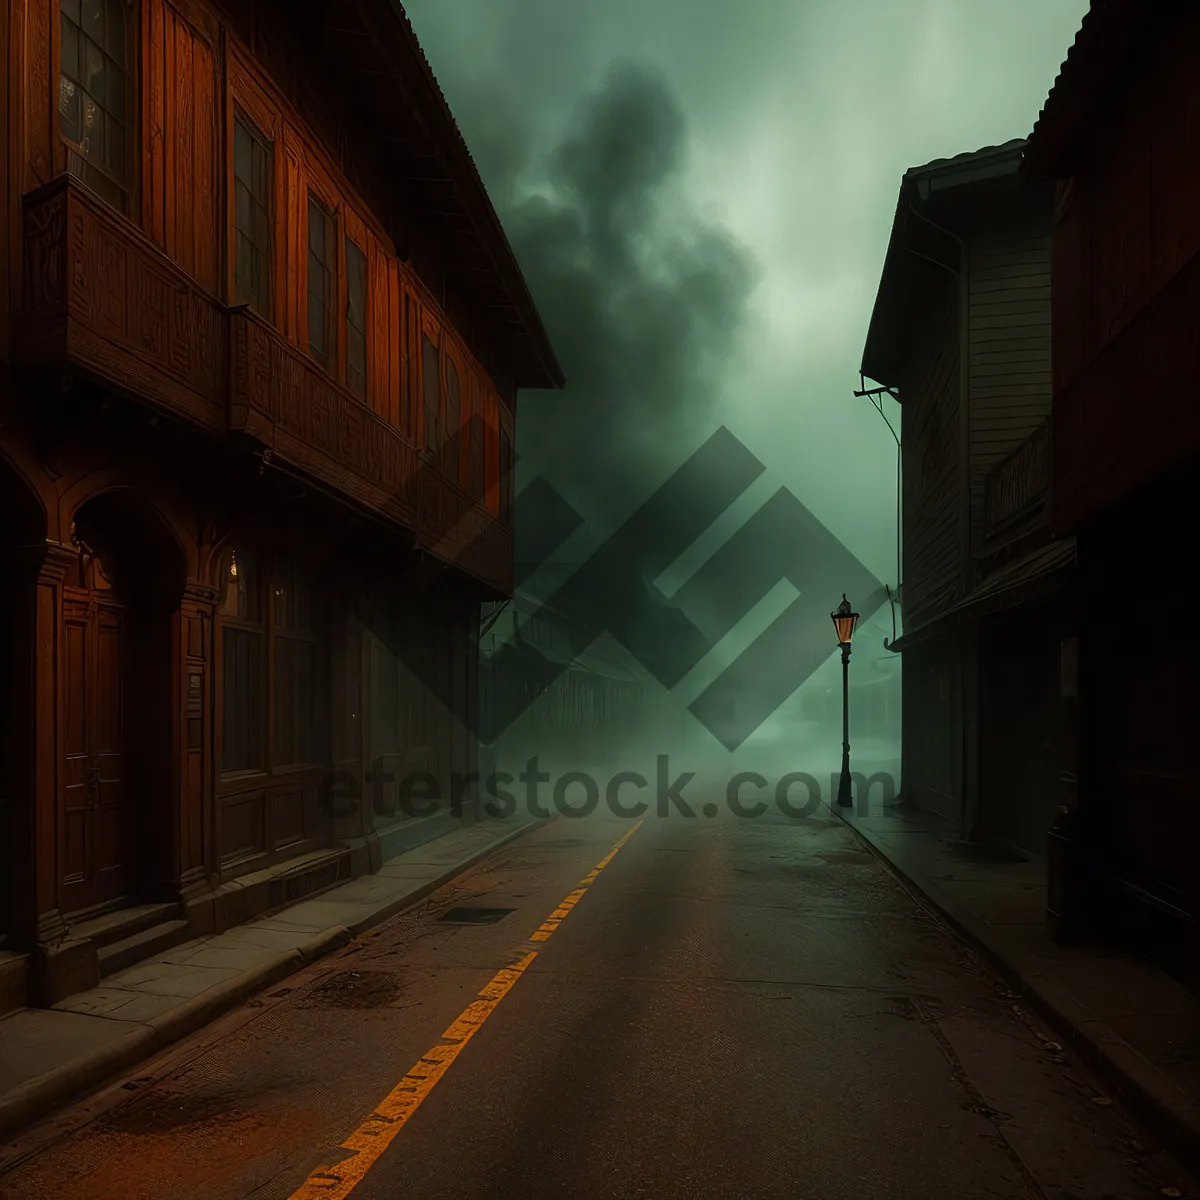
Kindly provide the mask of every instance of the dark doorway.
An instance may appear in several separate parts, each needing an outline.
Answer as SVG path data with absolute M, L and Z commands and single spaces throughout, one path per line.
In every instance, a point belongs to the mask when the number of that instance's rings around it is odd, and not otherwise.
M 979 653 L 979 751 L 980 773 L 979 838 L 1030 859 L 1045 858 L 1046 838 L 1058 800 L 1057 709 L 1059 702 L 1059 629 L 1044 605 L 1021 606 L 982 621 L 980 628 Z
M 4 459 L 0 457 L 0 713 L 4 714 L 0 724 L 0 950 L 9 949 L 23 910 L 31 911 L 29 866 L 33 855 L 33 732 L 30 702 L 33 695 L 33 668 L 31 626 L 34 580 L 45 542 L 45 519 L 34 493 Z
M 172 720 L 177 704 L 171 693 L 172 618 L 179 605 L 186 573 L 181 552 L 155 514 L 131 492 L 113 492 L 88 501 L 77 513 L 73 537 L 78 556 L 64 580 L 62 654 L 64 777 L 61 801 L 62 911 L 75 914 L 100 911 L 125 904 L 151 887 L 169 820 Z

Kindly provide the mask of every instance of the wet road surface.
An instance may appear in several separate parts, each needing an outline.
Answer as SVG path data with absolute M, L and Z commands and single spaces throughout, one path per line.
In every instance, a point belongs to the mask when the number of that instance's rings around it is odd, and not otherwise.
M 355 1200 L 577 1197 L 712 1197 L 1119 1200 L 1197 1194 L 1172 1160 L 935 917 L 916 902 L 838 819 L 688 818 L 557 818 L 517 840 L 422 904 L 252 1002 L 0 1153 L 2 1200 L 267 1200 L 352 1195 Z

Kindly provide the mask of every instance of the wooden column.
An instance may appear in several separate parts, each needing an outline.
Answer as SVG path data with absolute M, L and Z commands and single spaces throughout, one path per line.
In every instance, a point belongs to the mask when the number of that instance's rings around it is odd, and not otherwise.
M 63 755 L 61 709 L 64 664 L 62 657 L 62 618 L 63 584 L 67 570 L 78 560 L 74 549 L 49 540 L 30 563 L 22 585 L 24 636 L 18 638 L 21 656 L 16 671 L 24 681 L 27 700 L 17 718 L 23 722 L 22 780 L 15 824 L 24 853 L 17 854 L 17 865 L 27 872 L 18 887 L 17 937 L 34 951 L 31 988 L 33 1003 L 47 1004 L 97 984 L 99 971 L 92 943 L 72 939 L 60 909 L 60 886 L 63 875 L 61 797 Z

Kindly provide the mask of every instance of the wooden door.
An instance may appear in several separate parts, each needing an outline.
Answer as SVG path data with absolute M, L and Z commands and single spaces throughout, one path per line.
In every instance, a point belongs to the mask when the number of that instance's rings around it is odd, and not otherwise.
M 125 661 L 125 612 L 95 559 L 83 559 L 74 585 L 64 591 L 64 783 L 62 845 L 64 870 L 62 904 L 64 912 L 77 912 L 120 900 L 131 891 L 133 835 L 126 748 Z

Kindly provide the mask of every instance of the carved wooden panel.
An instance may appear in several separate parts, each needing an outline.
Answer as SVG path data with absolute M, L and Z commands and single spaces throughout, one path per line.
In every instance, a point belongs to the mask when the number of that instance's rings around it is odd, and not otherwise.
M 225 315 L 219 306 L 128 222 L 66 176 L 27 199 L 25 214 L 26 273 L 38 302 L 21 314 L 24 359 L 43 366 L 76 365 L 148 404 L 211 429 L 224 428 L 227 361 Z
M 67 204 L 65 191 L 60 190 L 47 198 L 43 204 L 30 208 L 26 215 L 25 250 L 25 314 L 40 321 L 65 316 L 66 296 L 66 224 Z
M 252 314 L 243 311 L 234 315 L 234 385 L 231 426 L 251 433 L 279 456 L 357 501 L 407 523 L 412 515 L 403 490 L 415 467 L 415 449 L 395 428 L 371 412 L 319 367 Z
M 54 55 L 54 31 L 58 21 L 58 5 L 52 0 L 26 0 L 27 37 L 26 50 L 25 106 L 28 155 L 26 163 L 26 190 L 31 190 L 50 181 L 53 171 L 53 142 L 55 135 L 52 116 L 57 110 L 57 85 L 52 74 Z

